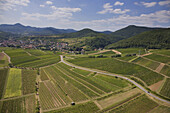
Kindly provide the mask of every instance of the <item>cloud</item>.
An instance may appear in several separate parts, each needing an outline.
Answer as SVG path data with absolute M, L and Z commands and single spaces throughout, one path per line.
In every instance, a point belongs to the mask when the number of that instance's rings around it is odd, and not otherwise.
M 30 2 L 30 0 L 0 0 L 0 9 L 3 10 L 10 10 L 14 8 L 14 10 L 17 5 L 24 6 L 28 6 L 28 5 Z
M 117 0 L 114 4 L 115 6 L 120 5 L 120 6 L 124 5 L 123 1 L 122 3 L 118 1 Z
M 165 0 L 167 1 L 161 1 L 160 0 L 159 5 L 163 6 L 166 5 L 170 5 L 170 0 Z
M 120 9 L 113 9 L 113 6 L 109 3 L 107 3 L 103 5 L 104 10 L 97 12 L 99 14 L 114 13 L 117 14 L 124 14 L 130 11 L 129 9 L 122 10 Z
M 46 1 L 47 6 L 48 5 L 52 5 L 54 3 L 50 1 Z
M 158 27 L 162 24 L 170 23 L 170 18 L 169 20 L 170 15 L 170 11 L 165 10 L 161 10 L 153 13 L 147 14 L 142 14 L 138 16 L 131 16 L 126 14 L 122 15 L 120 15 L 116 17 L 115 16 L 111 18 L 98 20 L 86 21 L 79 21 L 71 22 L 70 20 L 69 24 L 71 27 L 71 25 L 78 28 L 76 29 L 81 29 L 87 27 L 89 27 L 96 30 L 107 30 L 105 29 L 111 30 L 113 31 L 126 26 L 129 25 L 136 25 L 143 26 Z
M 51 7 L 54 11 L 48 14 L 33 13 L 29 14 L 30 13 L 22 13 L 23 17 L 22 19 L 25 19 L 30 20 L 28 19 L 33 20 L 41 20 L 39 19 L 44 18 L 50 20 L 61 19 L 59 20 L 65 19 L 67 20 L 71 18 L 73 14 L 74 13 L 79 12 L 82 10 L 79 8 L 71 8 L 67 7 L 69 8 L 66 7 L 58 8 L 54 6 L 51 6 Z
M 45 5 L 40 5 L 40 7 L 45 7 Z
M 140 3 L 146 7 L 152 7 L 156 5 L 158 3 L 156 2 L 152 2 L 148 3 L 146 2 L 142 2 Z

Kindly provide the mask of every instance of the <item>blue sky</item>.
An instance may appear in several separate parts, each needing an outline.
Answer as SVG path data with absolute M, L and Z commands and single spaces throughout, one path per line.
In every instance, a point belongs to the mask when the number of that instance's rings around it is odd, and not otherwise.
M 39 27 L 52 27 L 66 29 L 70 28 L 78 30 L 85 28 L 90 28 L 99 31 L 109 30 L 114 31 L 129 25 L 133 25 L 153 27 L 170 27 L 170 0 L 0 0 L 0 24 L 9 24 L 20 23 L 24 25 Z

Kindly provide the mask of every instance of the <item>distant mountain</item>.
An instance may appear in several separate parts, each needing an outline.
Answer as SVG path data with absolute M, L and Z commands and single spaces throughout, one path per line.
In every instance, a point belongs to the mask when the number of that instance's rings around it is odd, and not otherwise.
M 5 24 L 1 24 L 0 26 L 0 30 L 5 32 L 9 32 L 14 34 L 27 35 L 25 36 L 36 35 L 42 35 L 40 36 L 45 35 L 56 35 L 65 33 L 69 33 L 76 32 L 75 30 L 71 29 L 57 29 L 52 27 L 40 28 L 28 26 L 25 26 L 19 23 L 13 25 Z
M 126 27 L 116 31 L 110 34 L 114 35 L 121 36 L 125 38 L 128 38 L 134 36 L 143 32 L 157 29 L 161 29 L 159 28 L 154 28 L 146 27 L 131 25 L 130 25 Z
M 100 33 L 109 34 L 114 33 L 110 31 L 104 31 Z
M 125 48 L 136 47 L 153 48 L 166 48 L 170 49 L 170 28 L 165 28 L 163 29 L 158 29 L 150 31 L 144 32 L 142 33 L 127 39 L 122 40 L 107 46 L 107 48 Z
M 84 29 L 83 29 L 79 31 L 72 33 L 64 34 L 60 36 L 63 38 L 75 38 L 88 37 L 95 37 L 99 34 L 101 33 L 87 28 Z

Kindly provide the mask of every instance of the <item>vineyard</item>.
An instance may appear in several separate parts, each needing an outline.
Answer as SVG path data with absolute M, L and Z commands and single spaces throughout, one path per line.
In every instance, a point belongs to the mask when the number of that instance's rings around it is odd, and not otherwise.
M 27 94 L 34 93 L 35 91 L 35 87 L 36 77 L 37 71 L 31 70 L 22 70 L 22 90 L 24 95 Z
M 80 104 L 76 105 L 76 106 L 64 108 L 64 109 L 54 111 L 46 112 L 47 113 L 54 113 L 52 112 L 59 113 L 93 113 L 99 110 L 100 109 L 96 106 L 97 105 L 92 102 L 86 102 L 88 103 Z
M 0 69 L 0 77 L 1 75 L 0 80 L 0 100 L 2 98 L 4 89 L 5 87 L 5 83 L 7 80 L 8 69 Z
M 132 75 L 136 77 L 138 77 L 142 80 L 148 85 L 154 84 L 155 83 L 163 79 L 163 76 L 146 68 L 143 67 L 135 64 L 124 62 L 122 62 L 112 58 L 93 58 L 95 59 L 89 58 L 76 58 L 78 59 L 74 59 L 68 60 L 68 61 L 77 65 L 79 65 L 85 67 L 98 69 L 114 73 L 119 74 L 128 75 Z
M 6 89 L 4 97 L 5 98 L 17 96 L 20 96 L 21 94 L 21 89 L 22 91 L 21 86 L 22 88 L 21 80 L 22 82 L 21 75 L 21 69 L 19 69 L 11 68 L 9 72 L 9 76 L 8 77 Z
M 170 58 L 166 56 L 159 55 L 155 54 L 152 54 L 144 57 L 160 62 L 170 64 Z
M 129 102 L 128 102 L 121 106 L 110 111 L 108 112 L 111 113 L 115 112 L 118 113 L 126 113 L 124 112 L 131 113 L 144 113 L 148 112 L 158 106 L 159 106 L 158 104 L 150 99 L 145 95 L 141 95 L 143 96 L 138 97 L 135 99 Z
M 161 64 L 157 62 L 156 62 L 146 59 L 140 57 L 135 60 L 133 62 L 147 67 L 154 70 Z
M 170 98 L 170 86 L 169 88 L 170 84 L 170 78 L 167 78 L 166 81 L 163 86 L 160 92 L 160 94 L 161 94 L 169 98 Z
M 164 66 L 160 72 L 161 73 L 166 75 L 170 77 L 170 66 L 168 65 L 164 65 Z
M 139 112 L 146 113 L 144 112 L 154 113 L 156 112 L 169 113 L 170 111 L 169 107 L 163 104 L 153 100 L 146 94 L 134 85 L 128 81 L 123 79 L 118 76 L 110 76 L 98 73 L 80 69 L 77 67 L 72 67 L 61 62 L 59 62 L 61 53 L 59 52 L 47 51 L 28 49 L 10 49 L 0 48 L 6 52 L 10 57 L 14 68 L 7 67 L 3 69 L 0 69 L 0 112 L 5 113 L 11 113 L 15 112 L 24 113 L 33 113 L 37 112 L 48 113 L 95 113 L 113 112 L 124 113 L 128 112 L 130 113 Z M 109 57 L 105 58 L 91 58 L 87 55 L 70 55 L 68 54 L 64 55 L 66 60 L 76 65 L 93 69 L 97 69 L 117 74 L 119 74 L 135 81 L 143 86 L 151 86 L 160 82 L 160 87 L 156 92 L 165 98 L 170 98 L 170 87 L 169 70 L 169 65 L 167 64 L 168 60 L 164 59 L 166 63 L 160 71 L 160 73 L 155 71 L 160 65 L 157 59 L 148 58 L 152 55 L 144 56 L 127 56 L 127 54 L 146 54 L 144 49 L 131 48 L 129 49 L 119 49 L 122 54 L 122 57 L 112 58 L 110 56 L 115 54 L 111 50 L 101 54 Z M 160 57 L 167 57 L 165 52 L 155 51 L 153 55 L 163 54 Z M 159 73 L 165 74 L 163 76 Z M 162 58 L 156 58 L 160 60 Z
M 60 61 L 59 55 L 43 51 L 39 50 L 35 50 L 31 49 L 33 50 L 27 49 L 26 50 L 20 49 L 13 49 L 11 50 L 6 50 L 5 52 L 10 56 L 12 64 L 15 66 L 24 67 L 30 67 L 35 68 L 42 67 L 48 65 L 50 65 L 56 63 Z
M 2 107 L 0 110 L 1 113 L 34 113 L 35 111 L 35 103 L 36 105 L 35 101 L 35 97 L 33 94 L 32 96 L 17 98 L 19 99 L 15 99 L 4 101 L 0 101 L 1 102 L 0 104 Z

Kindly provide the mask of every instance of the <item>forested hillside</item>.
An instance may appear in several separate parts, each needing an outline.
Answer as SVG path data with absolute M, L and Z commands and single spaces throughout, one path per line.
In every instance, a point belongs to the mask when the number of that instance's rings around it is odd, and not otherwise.
M 148 31 L 132 37 L 124 40 L 118 41 L 120 42 L 114 43 L 112 44 L 107 46 L 106 48 L 125 48 L 136 47 L 153 48 L 168 48 L 169 50 L 170 46 L 170 28 L 166 28 L 168 29 L 163 29 Z

